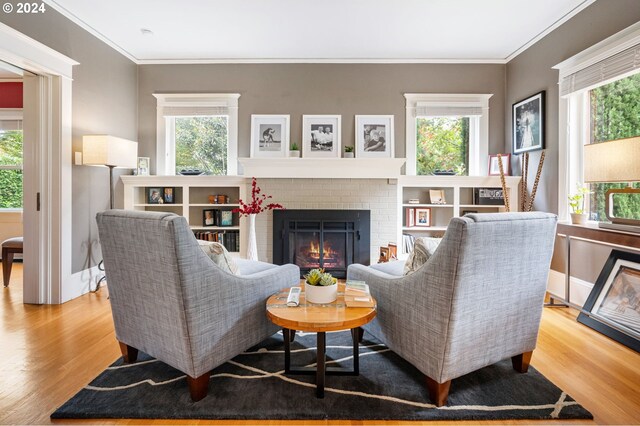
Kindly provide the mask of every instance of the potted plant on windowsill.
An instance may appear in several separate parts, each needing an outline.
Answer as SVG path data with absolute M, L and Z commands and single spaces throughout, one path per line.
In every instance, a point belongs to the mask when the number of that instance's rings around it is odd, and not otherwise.
M 292 143 L 290 147 L 289 153 L 289 157 L 298 158 L 300 158 L 300 152 L 299 147 L 297 143 Z
M 344 158 L 354 158 L 354 147 L 352 146 L 345 146 L 344 149 Z
M 324 269 L 311 269 L 308 274 L 304 276 L 305 280 L 305 300 L 311 303 L 322 304 L 331 303 L 337 299 L 337 279 L 335 278 L 329 273 L 324 272 Z
M 587 221 L 587 215 L 584 211 L 584 196 L 590 193 L 589 189 L 584 185 L 578 183 L 576 193 L 568 197 L 569 203 L 571 210 L 571 218 L 572 224 L 585 224 Z

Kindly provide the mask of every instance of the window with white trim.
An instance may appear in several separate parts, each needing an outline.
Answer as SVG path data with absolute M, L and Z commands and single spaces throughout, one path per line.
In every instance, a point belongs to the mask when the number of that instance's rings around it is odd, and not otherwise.
M 239 94 L 153 94 L 157 99 L 157 160 L 156 169 L 158 175 L 173 175 L 187 169 L 197 169 L 212 175 L 237 175 L 237 140 L 238 102 Z
M 0 210 L 22 209 L 23 205 L 23 143 L 22 110 L 5 110 L 0 112 Z
M 559 216 L 565 220 L 569 211 L 567 197 L 576 192 L 576 186 L 584 182 L 583 145 L 640 136 L 640 22 L 616 34 L 555 66 L 560 71 L 559 164 Z M 585 211 L 591 220 L 604 221 L 604 194 L 608 188 L 625 187 L 625 183 L 590 183 L 591 193 L 585 204 Z M 615 209 L 623 209 L 614 212 L 617 217 L 640 218 L 640 199 L 632 196 L 616 204 Z
M 492 94 L 406 94 L 406 160 L 406 175 L 430 175 L 437 171 L 452 171 L 458 175 L 487 175 L 488 143 L 488 101 Z

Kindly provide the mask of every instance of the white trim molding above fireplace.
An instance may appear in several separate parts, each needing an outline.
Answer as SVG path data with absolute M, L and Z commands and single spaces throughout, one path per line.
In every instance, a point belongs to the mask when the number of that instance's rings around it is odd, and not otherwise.
M 248 177 L 267 178 L 331 178 L 335 179 L 348 178 L 355 179 L 398 178 L 401 174 L 401 169 L 405 162 L 405 158 L 278 158 L 261 159 L 251 158 L 239 158 L 239 162 L 242 167 L 241 174 Z

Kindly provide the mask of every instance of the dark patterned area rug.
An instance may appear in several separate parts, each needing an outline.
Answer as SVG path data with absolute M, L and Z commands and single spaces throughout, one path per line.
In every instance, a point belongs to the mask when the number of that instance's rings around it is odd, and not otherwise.
M 213 371 L 208 396 L 197 403 L 191 402 L 184 374 L 141 353 L 138 363 L 127 365 L 120 359 L 52 414 L 53 419 L 72 418 L 225 419 L 297 419 L 452 420 L 497 419 L 591 419 L 592 415 L 533 368 L 526 374 L 519 374 L 512 369 L 510 359 L 452 381 L 448 406 L 437 408 L 429 403 L 423 375 L 411 365 L 367 334 L 360 350 L 360 376 L 327 376 L 324 400 L 315 398 L 314 376 L 284 376 L 283 336 L 279 333 Z M 327 365 L 352 366 L 350 332 L 327 333 Z M 315 333 L 298 333 L 292 347 L 292 366 L 311 365 L 315 362 Z

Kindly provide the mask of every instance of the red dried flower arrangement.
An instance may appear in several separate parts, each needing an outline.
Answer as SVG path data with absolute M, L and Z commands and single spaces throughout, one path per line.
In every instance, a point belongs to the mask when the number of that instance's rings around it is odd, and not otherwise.
M 255 177 L 252 178 L 252 192 L 251 190 L 252 199 L 249 205 L 241 200 L 238 201 L 241 207 L 233 209 L 233 213 L 240 213 L 240 215 L 245 215 L 258 214 L 267 210 L 284 209 L 284 207 L 277 203 L 269 203 L 265 205 L 264 202 L 272 197 L 261 193 L 261 189 L 257 186 L 257 182 Z

